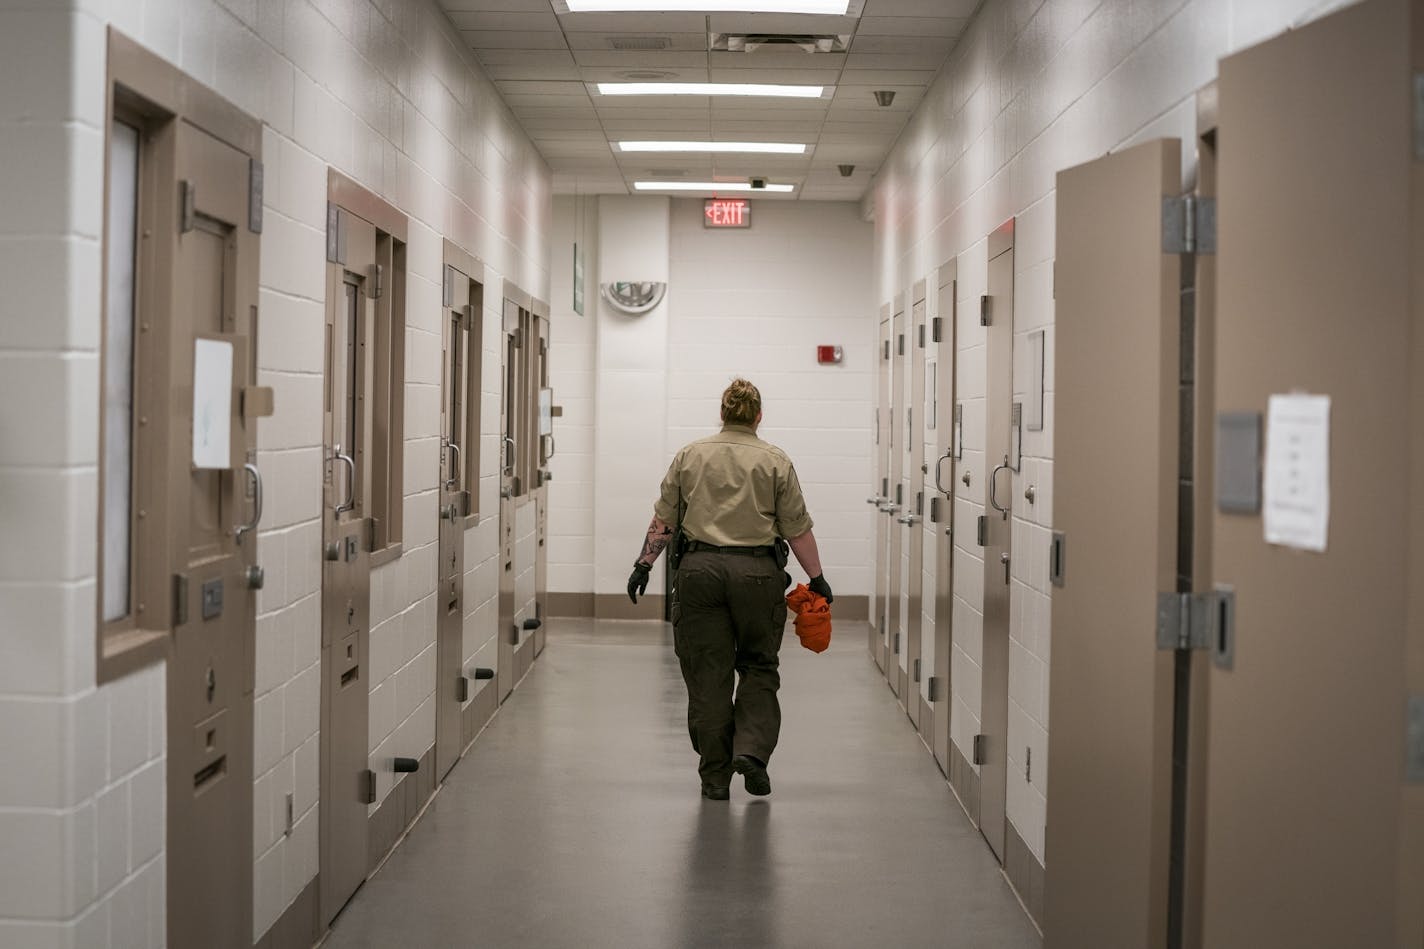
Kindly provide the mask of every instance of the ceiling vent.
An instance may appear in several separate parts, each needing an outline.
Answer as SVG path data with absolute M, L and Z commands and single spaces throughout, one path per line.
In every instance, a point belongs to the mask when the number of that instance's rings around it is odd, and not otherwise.
M 709 37 L 709 49 L 715 51 L 743 52 L 751 53 L 763 48 L 776 48 L 797 47 L 810 54 L 827 53 L 845 53 L 849 44 L 851 34 L 784 34 L 762 33 L 755 34 L 711 33 Z
M 621 79 L 639 81 L 657 81 L 677 78 L 679 74 L 675 71 L 647 69 L 649 70 L 633 70 L 619 71 L 614 74 Z
M 656 168 L 647 170 L 648 177 L 657 178 L 670 178 L 685 177 L 689 175 L 689 170 L 685 169 L 678 169 Z
M 633 35 L 631 36 L 611 36 L 607 38 L 609 44 L 614 50 L 637 51 L 646 51 L 667 50 L 672 44 L 671 38 L 666 36 Z

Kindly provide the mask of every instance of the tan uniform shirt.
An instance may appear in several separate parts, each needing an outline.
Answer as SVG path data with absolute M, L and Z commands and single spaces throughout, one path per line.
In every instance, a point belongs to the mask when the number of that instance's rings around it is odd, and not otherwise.
M 688 444 L 677 453 L 664 480 L 653 513 L 666 524 L 676 525 L 680 498 L 686 506 L 682 527 L 690 539 L 719 546 L 762 546 L 771 544 L 776 537 L 796 538 L 813 527 L 792 462 L 782 450 L 758 438 L 751 427 L 728 424 L 720 433 Z

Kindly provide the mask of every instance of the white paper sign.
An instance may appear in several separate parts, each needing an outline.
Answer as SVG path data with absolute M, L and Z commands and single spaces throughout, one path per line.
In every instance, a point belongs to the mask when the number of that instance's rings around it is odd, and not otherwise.
M 1311 395 L 1272 395 L 1269 400 L 1263 485 L 1264 531 L 1267 543 L 1320 552 L 1325 551 L 1328 537 L 1329 507 L 1329 453 L 1330 397 Z
M 231 423 L 233 360 L 234 348 L 232 342 L 199 338 L 195 341 L 193 404 L 192 422 L 193 430 L 193 466 L 202 469 L 231 469 Z

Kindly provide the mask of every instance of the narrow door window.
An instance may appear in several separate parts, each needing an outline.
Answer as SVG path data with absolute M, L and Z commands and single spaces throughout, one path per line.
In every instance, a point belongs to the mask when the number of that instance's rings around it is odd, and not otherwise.
M 104 345 L 103 536 L 102 616 L 105 622 L 117 621 L 131 615 L 132 543 L 134 325 L 140 134 L 136 127 L 115 119 L 110 128 L 108 180 L 109 199 L 107 232 L 106 313 Z

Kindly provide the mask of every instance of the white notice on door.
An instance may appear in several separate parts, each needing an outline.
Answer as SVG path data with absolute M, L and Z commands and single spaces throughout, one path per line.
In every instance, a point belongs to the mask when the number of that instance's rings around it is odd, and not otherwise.
M 1326 549 L 1329 517 L 1329 449 L 1330 397 L 1310 395 L 1274 395 L 1269 398 L 1264 475 L 1264 534 L 1268 543 L 1321 552 Z
M 193 404 L 192 411 L 193 467 L 205 469 L 227 469 L 231 467 L 230 423 L 232 406 L 233 344 L 227 341 L 198 338 L 195 342 Z

